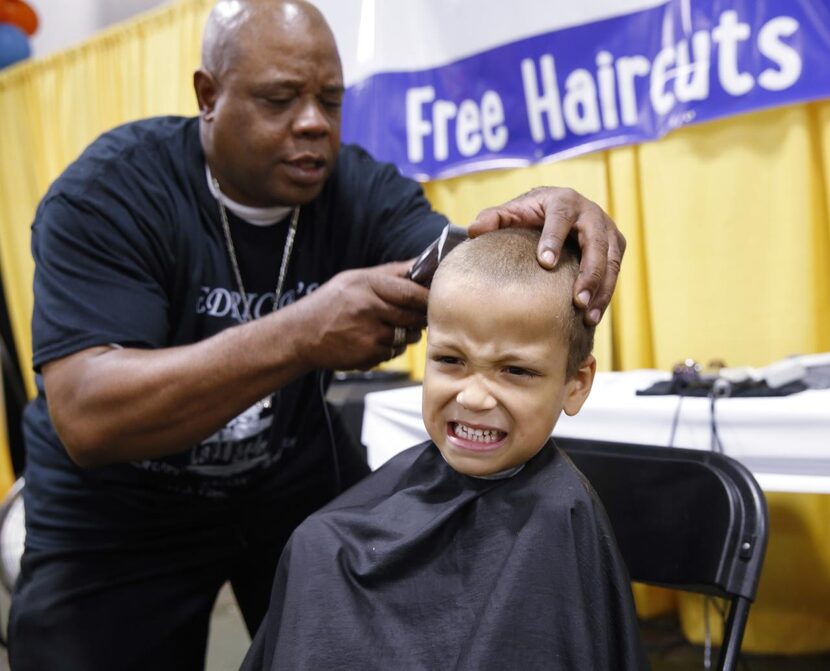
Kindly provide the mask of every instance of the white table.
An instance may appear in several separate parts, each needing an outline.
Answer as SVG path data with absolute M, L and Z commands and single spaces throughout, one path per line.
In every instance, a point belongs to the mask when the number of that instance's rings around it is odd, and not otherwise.
M 764 490 L 830 494 L 830 389 L 814 389 L 783 397 L 722 398 L 716 402 L 717 427 L 725 453 L 742 462 L 751 470 Z M 710 450 L 710 401 L 706 398 L 667 396 L 637 396 L 635 392 L 669 376 L 665 371 L 637 370 L 623 373 L 598 373 L 591 394 L 579 414 L 574 417 L 561 416 L 553 433 L 557 436 L 657 445 L 668 445 L 673 419 L 681 402 L 674 446 Z M 399 451 L 428 438 L 421 416 L 421 386 L 367 394 L 361 439 L 367 449 L 370 466 L 375 469 Z M 830 363 L 830 354 L 801 357 L 806 366 Z

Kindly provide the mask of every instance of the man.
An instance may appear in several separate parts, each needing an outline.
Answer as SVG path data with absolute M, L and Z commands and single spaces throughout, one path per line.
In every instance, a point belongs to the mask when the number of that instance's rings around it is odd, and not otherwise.
M 206 25 L 202 66 L 193 79 L 201 112 L 199 119 L 163 118 L 131 123 L 102 136 L 54 183 L 40 205 L 33 228 L 33 253 L 36 261 L 33 336 L 39 395 L 26 411 L 27 546 L 10 621 L 11 659 L 15 669 L 201 669 L 211 608 L 219 587 L 229 579 L 251 633 L 265 614 L 274 568 L 284 542 L 298 522 L 368 471 L 323 400 L 329 370 L 372 367 L 420 337 L 428 292 L 403 277 L 410 259 L 437 236 L 447 220 L 431 210 L 418 186 L 355 147 L 339 147 L 342 70 L 331 30 L 317 10 L 301 0 L 250 0 L 218 3 Z M 547 226 L 539 249 L 555 255 L 571 229 L 586 242 L 582 276 L 574 291 L 595 322 L 610 299 L 624 244 L 612 222 L 594 205 L 569 190 L 544 189 L 482 214 L 475 232 L 508 225 Z

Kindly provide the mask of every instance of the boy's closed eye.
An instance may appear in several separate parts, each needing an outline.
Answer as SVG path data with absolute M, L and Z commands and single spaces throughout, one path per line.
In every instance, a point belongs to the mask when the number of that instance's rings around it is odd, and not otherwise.
M 535 371 L 522 367 L 518 366 L 507 366 L 502 369 L 505 373 L 511 376 L 529 378 L 538 377 L 539 373 Z
M 463 361 L 460 357 L 451 355 L 435 354 L 430 358 L 435 362 L 439 364 L 443 364 L 449 366 L 454 366 L 463 364 Z

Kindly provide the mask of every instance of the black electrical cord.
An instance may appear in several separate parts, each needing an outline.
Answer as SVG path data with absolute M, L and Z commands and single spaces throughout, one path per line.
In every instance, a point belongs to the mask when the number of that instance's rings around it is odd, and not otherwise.
M 710 437 L 711 435 L 710 445 L 711 451 L 723 454 L 724 452 L 723 444 L 720 437 L 718 428 L 716 412 L 716 400 L 720 398 L 731 396 L 732 389 L 731 385 L 726 379 L 718 378 L 714 383 L 709 394 L 710 404 Z
M 678 401 L 673 418 L 668 443 L 668 447 L 673 447 L 677 429 L 678 428 L 680 413 L 682 405 L 683 400 L 685 396 L 681 393 L 678 393 Z
M 717 397 L 713 393 L 710 397 L 710 447 L 711 451 L 723 454 L 723 447 L 719 436 L 716 417 L 716 401 Z
M 326 378 L 327 371 L 320 370 L 318 373 L 318 382 L 320 397 L 326 424 L 331 450 L 333 467 L 334 489 L 334 495 L 336 496 L 340 494 L 342 490 L 342 485 L 339 459 L 333 425 L 326 398 Z

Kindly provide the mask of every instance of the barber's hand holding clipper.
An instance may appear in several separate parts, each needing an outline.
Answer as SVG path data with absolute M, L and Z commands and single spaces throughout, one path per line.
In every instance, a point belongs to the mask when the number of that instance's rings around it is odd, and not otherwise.
M 407 345 L 418 341 L 425 326 L 428 289 L 406 278 L 413 261 L 402 261 L 370 268 L 350 270 L 339 273 L 293 307 L 305 311 L 305 318 L 313 325 L 308 336 L 307 350 L 312 367 L 344 370 L 353 369 L 368 369 L 403 352 Z

